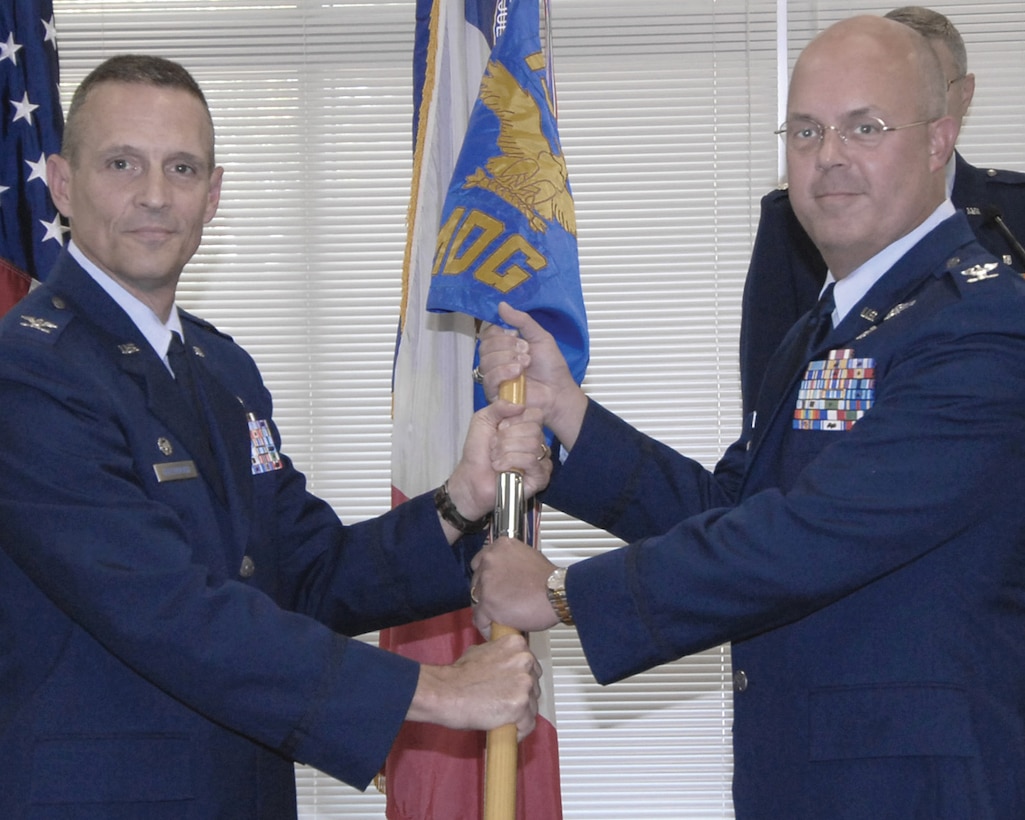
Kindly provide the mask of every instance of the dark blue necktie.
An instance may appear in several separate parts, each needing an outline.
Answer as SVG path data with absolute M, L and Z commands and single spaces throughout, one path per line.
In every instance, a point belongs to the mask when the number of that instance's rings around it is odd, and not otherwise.
M 190 412 L 197 424 L 205 431 L 206 427 L 202 407 L 197 390 L 189 356 L 180 335 L 176 332 L 172 332 L 167 352 L 168 361 L 174 374 L 176 381 L 189 405 Z
M 821 345 L 832 329 L 832 314 L 836 308 L 833 293 L 835 282 L 830 282 L 822 293 L 809 318 L 809 326 L 806 331 L 808 335 L 805 347 L 806 357 L 810 357 Z
M 167 353 L 168 361 L 173 371 L 189 421 L 190 432 L 187 440 L 192 442 L 192 454 L 201 471 L 208 479 L 222 503 L 227 503 L 224 485 L 217 466 L 217 461 L 214 455 L 208 418 L 201 400 L 191 356 L 178 333 L 173 331 Z
M 814 353 L 822 344 L 832 329 L 832 314 L 835 309 L 833 289 L 835 283 L 831 282 L 823 292 L 815 306 L 807 315 L 798 332 L 791 342 L 780 347 L 769 361 L 756 405 L 755 421 L 756 425 L 754 437 L 756 441 L 760 439 L 771 413 L 795 379 L 804 369 Z

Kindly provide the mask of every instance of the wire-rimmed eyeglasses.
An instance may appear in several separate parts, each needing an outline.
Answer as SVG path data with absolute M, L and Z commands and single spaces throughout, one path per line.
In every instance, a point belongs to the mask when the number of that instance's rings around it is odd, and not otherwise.
M 827 131 L 835 131 L 842 142 L 847 146 L 868 149 L 873 149 L 881 143 L 884 134 L 934 122 L 934 119 L 923 120 L 896 126 L 890 126 L 875 116 L 859 115 L 850 118 L 839 125 L 825 126 L 809 118 L 797 118 L 785 121 L 774 133 L 780 136 L 791 150 L 801 152 L 816 149 L 823 142 Z

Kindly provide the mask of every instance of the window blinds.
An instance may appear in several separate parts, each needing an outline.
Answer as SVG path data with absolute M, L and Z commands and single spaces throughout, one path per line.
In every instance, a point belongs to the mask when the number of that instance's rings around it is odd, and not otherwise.
M 186 64 L 207 92 L 217 128 L 218 161 L 226 168 L 222 205 L 179 289 L 180 302 L 230 333 L 255 356 L 273 393 L 285 449 L 348 523 L 378 514 L 390 505 L 390 374 L 398 315 L 410 172 L 412 0 L 327 2 L 311 0 L 55 0 L 65 104 L 78 81 L 104 57 L 129 51 L 161 54 Z M 778 182 L 777 63 L 792 60 L 814 32 L 854 12 L 884 13 L 890 6 L 789 0 L 552 0 L 552 22 L 561 132 L 576 200 L 583 286 L 592 332 L 592 362 L 585 385 L 591 395 L 641 428 L 710 466 L 740 430 L 737 363 L 740 299 L 761 196 Z M 604 688 L 594 684 L 573 631 L 559 627 L 551 633 L 566 819 L 731 818 L 731 677 L 728 648 L 714 649 Z M 1014 2 L 933 3 L 962 29 L 979 88 L 959 145 L 971 162 L 1025 170 L 1025 111 L 1020 84 L 1025 68 L 1019 33 L 1025 29 L 1025 7 Z M 384 798 L 372 789 L 362 795 L 306 767 L 298 767 L 301 816 L 311 818 L 384 818 Z M 563 564 L 616 547 L 615 539 L 549 510 L 543 521 L 544 549 Z M 777 25 L 787 25 L 788 54 L 777 55 Z

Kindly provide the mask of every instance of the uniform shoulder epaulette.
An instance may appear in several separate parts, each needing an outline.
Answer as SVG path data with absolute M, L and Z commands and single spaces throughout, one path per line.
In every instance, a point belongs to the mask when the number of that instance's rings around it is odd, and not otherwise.
M 187 322 L 225 339 L 229 341 L 234 341 L 230 335 L 222 331 L 210 322 L 183 309 L 179 309 L 180 316 L 183 322 Z
M 765 194 L 762 198 L 762 207 L 772 206 L 781 203 L 785 203 L 789 204 L 789 192 L 787 183 L 783 183 L 782 185 Z
M 1025 172 L 1005 169 L 987 168 L 984 173 L 988 181 L 996 182 L 1001 184 L 1018 185 L 1025 186 Z
M 966 293 L 977 289 L 980 283 L 989 283 L 1004 277 L 1019 277 L 1018 273 L 988 253 L 975 253 L 969 252 L 958 256 L 954 256 L 947 260 L 947 273 L 955 283 L 959 290 Z
M 4 319 L 5 331 L 15 337 L 28 339 L 45 344 L 54 344 L 76 315 L 60 295 L 40 289 L 29 294 L 13 306 Z

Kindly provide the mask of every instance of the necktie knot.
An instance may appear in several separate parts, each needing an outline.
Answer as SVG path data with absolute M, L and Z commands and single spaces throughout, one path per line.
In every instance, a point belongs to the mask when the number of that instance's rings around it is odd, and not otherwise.
M 167 350 L 167 357 L 176 379 L 180 377 L 181 372 L 186 365 L 186 349 L 180 335 L 176 332 L 172 332 L 170 341 Z
M 180 335 L 176 332 L 172 332 L 167 352 L 167 358 L 176 381 L 189 405 L 192 413 L 198 420 L 203 417 L 202 411 L 194 376 L 191 368 L 190 357 Z
M 835 309 L 835 301 L 833 293 L 835 282 L 830 282 L 823 291 L 816 305 L 815 314 L 820 320 L 823 318 L 830 318 Z
M 183 401 L 183 406 L 191 420 L 192 434 L 199 443 L 193 454 L 199 462 L 200 468 L 212 483 L 221 500 L 225 500 L 223 485 L 213 458 L 213 450 L 206 416 L 197 381 L 197 372 L 198 368 L 194 370 L 193 358 L 180 335 L 172 331 L 167 351 L 167 359 L 173 372 L 178 389 L 179 398 Z

